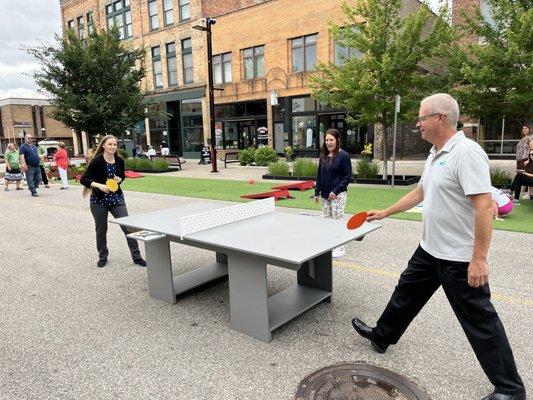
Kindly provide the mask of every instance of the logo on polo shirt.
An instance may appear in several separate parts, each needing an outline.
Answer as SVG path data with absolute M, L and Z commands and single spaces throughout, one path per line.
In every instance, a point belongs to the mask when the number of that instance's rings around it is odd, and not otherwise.
M 446 166 L 447 161 L 446 159 L 442 159 L 439 163 L 439 166 L 443 167 Z

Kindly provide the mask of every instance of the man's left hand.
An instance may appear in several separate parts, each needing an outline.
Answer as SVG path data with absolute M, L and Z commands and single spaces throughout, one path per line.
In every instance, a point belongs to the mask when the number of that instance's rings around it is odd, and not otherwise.
M 334 192 L 331 192 L 328 197 L 328 200 L 331 201 L 335 200 L 337 196 L 336 195 Z
M 483 286 L 488 283 L 489 279 L 489 268 L 488 264 L 486 260 L 476 259 L 472 259 L 469 264 L 467 272 L 468 272 L 468 283 L 470 286 L 475 288 Z

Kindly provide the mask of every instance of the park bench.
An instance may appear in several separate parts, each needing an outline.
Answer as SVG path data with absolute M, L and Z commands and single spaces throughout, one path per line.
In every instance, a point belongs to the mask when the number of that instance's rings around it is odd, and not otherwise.
M 239 162 L 238 157 L 238 152 L 231 151 L 225 153 L 223 161 L 224 161 L 224 167 L 226 168 L 228 163 L 237 163 Z

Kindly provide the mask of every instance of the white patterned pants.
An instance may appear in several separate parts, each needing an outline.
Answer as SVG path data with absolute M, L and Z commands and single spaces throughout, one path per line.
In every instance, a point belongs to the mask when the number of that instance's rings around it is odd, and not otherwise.
M 341 219 L 344 217 L 344 211 L 346 203 L 347 197 L 347 191 L 338 194 L 334 200 L 322 199 L 322 217 L 326 218 Z M 334 251 L 332 254 L 334 258 L 341 257 L 345 254 L 345 250 L 344 246 L 340 246 L 332 250 Z
M 346 203 L 347 197 L 347 191 L 338 194 L 336 198 L 333 200 L 322 199 L 322 217 L 327 218 L 340 219 L 344 217 L 344 211 Z

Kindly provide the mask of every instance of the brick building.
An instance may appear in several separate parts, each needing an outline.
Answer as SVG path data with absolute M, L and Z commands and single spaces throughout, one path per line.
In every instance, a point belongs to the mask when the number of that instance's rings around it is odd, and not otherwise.
M 216 19 L 216 24 L 212 26 L 214 82 L 218 89 L 215 93 L 215 118 L 216 146 L 222 150 L 269 144 L 281 154 L 286 145 L 297 147 L 302 153 L 317 154 L 326 128 L 335 127 L 341 130 L 345 149 L 353 154 L 359 154 L 365 142 L 373 142 L 373 128 L 364 126 L 350 129 L 345 124 L 346 112 L 333 109 L 310 98 L 310 90 L 307 83 L 318 62 L 342 62 L 342 57 L 358 56 L 357 50 L 339 47 L 329 38 L 328 21 L 342 21 L 342 0 L 64 0 L 60 0 L 63 27 L 73 29 L 80 35 L 86 35 L 96 27 L 104 28 L 116 23 L 124 40 L 135 46 L 144 46 L 147 50 L 147 78 L 141 83 L 148 96 L 167 117 L 150 119 L 139 123 L 134 130 L 134 140 L 144 145 L 153 144 L 157 150 L 163 140 L 168 143 L 172 153 L 190 157 L 197 157 L 202 146 L 210 142 L 208 97 L 206 93 L 207 71 L 206 33 L 192 28 L 202 24 L 202 18 L 208 16 Z M 420 6 L 419 0 L 405 0 L 402 13 L 406 14 Z M 82 137 L 80 141 L 91 143 L 91 138 Z
M 71 130 L 58 121 L 51 118 L 48 115 L 52 109 L 48 101 L 40 99 L 31 99 L 7 98 L 0 101 L 0 153 L 4 152 L 8 143 L 20 143 L 22 136 L 26 133 L 31 133 L 38 141 L 46 139 L 52 140 L 63 141 L 68 146 L 73 146 L 73 136 Z

